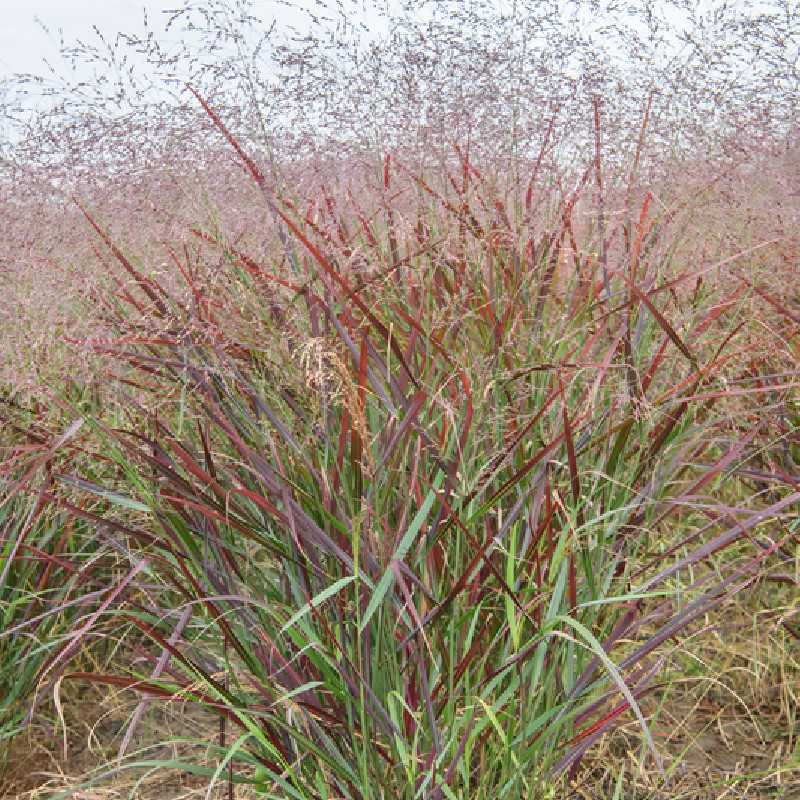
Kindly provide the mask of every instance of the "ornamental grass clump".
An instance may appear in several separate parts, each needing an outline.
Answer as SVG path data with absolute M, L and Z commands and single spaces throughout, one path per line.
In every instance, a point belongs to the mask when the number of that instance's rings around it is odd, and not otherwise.
M 179 762 L 142 749 L 117 766 L 183 770 L 270 798 L 528 798 L 544 796 L 560 775 L 575 775 L 594 744 L 623 721 L 636 721 L 653 770 L 669 771 L 645 705 L 669 659 L 671 643 L 756 580 L 768 561 L 797 540 L 798 484 L 787 474 L 766 494 L 743 491 L 746 469 L 774 436 L 777 410 L 796 388 L 796 374 L 770 363 L 746 336 L 753 288 L 725 277 L 728 262 L 747 263 L 749 251 L 702 266 L 680 261 L 691 204 L 662 205 L 646 189 L 605 172 L 599 150 L 569 179 L 556 180 L 535 160 L 523 185 L 485 174 L 463 148 L 455 148 L 450 165 L 419 173 L 391 155 L 364 174 L 359 193 L 321 187 L 308 198 L 277 190 L 210 105 L 198 99 L 258 188 L 268 217 L 264 255 L 253 256 L 213 224 L 188 231 L 185 241 L 164 245 L 174 276 L 155 280 L 113 241 L 86 201 L 78 199 L 91 233 L 109 256 L 107 289 L 93 299 L 110 335 L 88 343 L 107 365 L 108 410 L 87 416 L 96 465 L 62 463 L 52 474 L 74 510 L 83 502 L 101 502 L 126 569 L 103 605 L 102 624 L 125 632 L 138 659 L 126 670 L 87 673 L 68 666 L 76 647 L 101 621 L 91 615 L 46 666 L 47 680 L 87 680 L 137 692 L 142 700 L 120 740 L 120 757 L 134 751 L 138 722 L 150 703 L 180 699 L 219 717 L 219 735 Z M 593 111 L 598 140 L 602 123 L 599 103 Z
M 83 503 L 83 508 L 61 508 L 52 471 L 57 455 L 69 447 L 81 427 L 81 420 L 68 425 L 59 435 L 53 435 L 34 410 L 15 403 L 0 408 L 4 446 L 0 466 L 0 767 L 7 766 L 7 751 L 13 737 L 25 728 L 30 717 L 31 698 L 35 695 L 42 674 L 57 652 L 75 652 L 71 645 L 82 623 L 89 619 L 104 596 L 110 593 L 103 579 L 98 580 L 97 572 L 105 565 L 103 542 L 97 530 L 85 525 L 84 509 L 98 505 Z

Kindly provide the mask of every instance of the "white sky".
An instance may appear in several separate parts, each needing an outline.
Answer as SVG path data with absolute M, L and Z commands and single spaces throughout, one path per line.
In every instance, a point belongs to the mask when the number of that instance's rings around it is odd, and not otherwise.
M 135 33 L 143 30 L 143 12 L 147 12 L 152 30 L 163 37 L 163 27 L 167 18 L 162 12 L 184 6 L 186 0 L 0 0 L 0 80 L 14 73 L 46 74 L 45 58 L 59 68 L 58 44 L 61 30 L 66 43 L 74 42 L 78 37 L 96 45 L 97 41 L 91 26 L 97 26 L 112 43 L 117 32 Z M 315 9 L 317 0 L 269 0 L 255 0 L 254 9 L 266 20 L 278 19 L 279 27 L 286 23 L 300 27 L 307 25 L 307 18 L 295 9 L 287 8 L 287 4 Z M 733 7 L 750 7 L 752 14 L 763 3 L 758 0 L 732 0 Z M 712 7 L 722 0 L 694 0 L 696 8 Z M 674 23 L 679 23 L 681 15 L 673 9 L 665 11 Z M 373 14 L 368 13 L 364 19 L 372 27 L 380 24 L 377 18 L 369 19 Z M 384 0 L 390 7 L 397 4 L 397 0 Z M 512 0 L 494 0 L 498 4 L 502 5 Z M 49 35 L 42 27 L 49 27 Z M 570 5 L 566 0 L 562 0 L 565 6 Z
M 57 59 L 58 28 L 62 28 L 66 41 L 80 37 L 91 38 L 91 26 L 95 25 L 112 38 L 119 31 L 134 32 L 142 29 L 143 11 L 146 7 L 153 28 L 160 29 L 161 23 L 157 20 L 161 11 L 181 5 L 180 0 L 0 0 L 0 77 L 19 72 L 42 72 L 42 58 Z M 37 22 L 37 18 L 51 30 L 49 38 Z
M 162 12 L 183 7 L 186 0 L 0 0 L 0 79 L 15 73 L 45 73 L 43 59 L 58 62 L 59 30 L 68 44 L 78 38 L 97 43 L 91 27 L 98 27 L 105 37 L 112 41 L 118 32 L 135 33 L 143 31 L 143 12 L 147 12 L 150 27 L 157 35 L 162 34 L 167 18 Z M 288 24 L 303 27 L 307 24 L 307 18 L 297 7 L 316 8 L 315 0 L 290 0 L 293 9 L 283 0 L 255 0 L 254 10 L 266 20 L 277 19 L 281 25 Z M 362 18 L 372 24 L 378 21 L 368 11 Z M 384 0 L 391 7 L 397 0 Z M 49 29 L 49 34 L 42 29 L 43 24 Z

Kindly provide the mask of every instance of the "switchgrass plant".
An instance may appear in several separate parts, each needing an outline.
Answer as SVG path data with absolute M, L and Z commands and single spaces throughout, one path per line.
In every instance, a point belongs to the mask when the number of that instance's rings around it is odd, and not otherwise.
M 269 219 L 264 257 L 247 254 L 218 227 L 194 228 L 185 242 L 165 246 L 176 279 L 161 280 L 120 249 L 85 202 L 80 204 L 93 234 L 117 266 L 94 304 L 110 335 L 89 343 L 106 361 L 109 401 L 101 414 L 85 414 L 94 457 L 54 468 L 54 479 L 73 499 L 101 503 L 128 566 L 103 603 L 102 625 L 128 633 L 136 665 L 116 672 L 81 672 L 67 666 L 76 648 L 101 622 L 93 615 L 46 665 L 47 680 L 87 680 L 137 692 L 143 701 L 120 740 L 119 757 L 131 750 L 147 703 L 180 699 L 219 717 L 219 733 L 197 761 L 168 759 L 141 749 L 112 768 L 182 769 L 238 791 L 269 798 L 528 798 L 548 796 L 563 776 L 576 777 L 590 748 L 622 722 L 637 724 L 645 762 L 667 782 L 674 768 L 654 739 L 643 703 L 656 688 L 671 647 L 758 579 L 770 561 L 793 552 L 800 489 L 788 468 L 753 462 L 798 434 L 784 413 L 798 380 L 775 347 L 772 364 L 747 336 L 753 288 L 724 276 L 730 260 L 746 266 L 751 251 L 698 268 L 677 255 L 691 206 L 659 207 L 650 193 L 605 174 L 599 155 L 569 183 L 538 173 L 520 192 L 501 190 L 458 148 L 448 170 L 416 173 L 388 155 L 359 194 L 322 187 L 310 198 L 276 190 L 211 107 L 198 99 L 260 191 Z M 753 470 L 770 483 L 770 492 L 748 489 Z
M 3 527 L 2 586 L 2 624 L 3 638 L 0 648 L 0 766 L 4 765 L 6 748 L 10 739 L 19 729 L 27 710 L 27 704 L 42 659 L 35 659 L 37 641 L 7 634 L 8 630 L 32 615 L 35 610 L 43 607 L 45 594 L 36 591 L 39 581 L 31 578 L 36 578 L 35 558 L 13 552 L 20 549 L 23 529 L 29 524 L 35 508 L 26 508 L 21 503 L 6 504 L 2 513 Z M 28 544 L 26 551 L 33 550 L 33 546 Z M 33 541 L 38 544 L 38 536 Z M 35 657 L 30 657 L 32 650 Z
M 25 727 L 29 715 L 31 698 L 35 693 L 42 671 L 57 650 L 69 645 L 81 623 L 87 619 L 105 590 L 97 586 L 95 572 L 103 555 L 94 533 L 75 514 L 58 509 L 54 496 L 55 481 L 50 471 L 53 457 L 77 432 L 80 423 L 73 423 L 58 436 L 52 436 L 46 427 L 30 419 L 30 413 L 26 408 L 22 414 L 2 414 L 3 441 L 13 441 L 3 449 L 5 457 L 0 468 L 0 776 L 2 780 L 7 749 L 13 736 Z

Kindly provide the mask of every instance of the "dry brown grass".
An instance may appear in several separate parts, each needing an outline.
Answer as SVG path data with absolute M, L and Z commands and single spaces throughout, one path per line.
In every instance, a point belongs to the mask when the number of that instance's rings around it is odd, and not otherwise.
M 654 736 L 672 760 L 667 784 L 646 765 L 640 737 L 632 725 L 621 727 L 592 758 L 593 766 L 574 789 L 581 798 L 614 797 L 615 780 L 624 773 L 624 789 L 620 797 L 629 800 L 751 800 L 800 798 L 800 649 L 796 636 L 783 625 L 800 611 L 800 593 L 796 587 L 776 589 L 776 584 L 764 582 L 746 599 L 742 597 L 705 619 L 702 630 L 711 636 L 695 636 L 677 643 L 665 668 L 662 684 L 644 705 L 654 721 Z

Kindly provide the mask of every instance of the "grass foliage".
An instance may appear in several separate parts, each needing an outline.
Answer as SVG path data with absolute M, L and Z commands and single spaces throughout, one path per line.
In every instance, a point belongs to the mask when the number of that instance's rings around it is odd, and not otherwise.
M 705 197 L 667 207 L 634 186 L 630 166 L 608 176 L 599 155 L 567 186 L 536 175 L 518 190 L 501 188 L 457 148 L 450 167 L 420 174 L 389 156 L 373 169 L 360 196 L 324 185 L 309 199 L 278 192 L 204 99 L 197 97 L 258 189 L 269 214 L 266 256 L 252 257 L 212 223 L 165 249 L 170 275 L 156 275 L 115 243 L 89 206 L 79 201 L 108 277 L 91 307 L 109 334 L 85 343 L 106 367 L 95 388 L 53 400 L 76 423 L 31 451 L 3 506 L 0 660 L 5 736 L 18 724 L 29 692 L 68 678 L 137 691 L 142 700 L 120 739 L 120 757 L 130 750 L 147 704 L 180 699 L 219 717 L 219 734 L 200 759 L 175 761 L 139 749 L 121 764 L 146 769 L 182 769 L 209 782 L 271 798 L 545 798 L 561 776 L 577 777 L 591 747 L 622 723 L 636 722 L 647 760 L 667 783 L 674 768 L 654 739 L 643 702 L 657 688 L 672 646 L 735 596 L 753 587 L 775 560 L 791 560 L 798 529 L 796 377 L 777 348 L 770 354 L 750 337 L 753 303 L 770 311 L 796 350 L 796 318 L 785 303 L 749 280 L 720 280 L 727 258 L 698 267 L 684 258 L 688 223 Z M 93 569 L 73 526 L 86 526 L 115 557 L 103 585 L 76 610 L 71 598 Z M 110 635 L 132 654 L 129 667 L 114 671 L 79 670 L 80 648 Z M 607 220 L 610 197 L 624 212 Z

